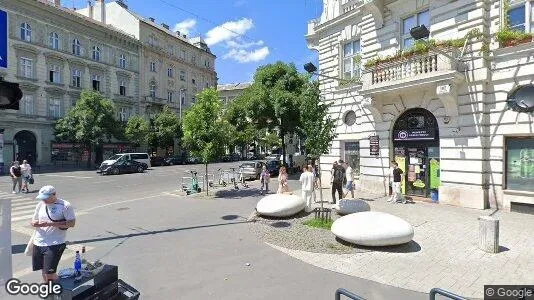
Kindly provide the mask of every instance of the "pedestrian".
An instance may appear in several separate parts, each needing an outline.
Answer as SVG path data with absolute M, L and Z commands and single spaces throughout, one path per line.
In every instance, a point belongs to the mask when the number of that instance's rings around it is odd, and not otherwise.
M 40 200 L 36 208 L 31 224 L 36 230 L 33 239 L 33 245 L 32 263 L 33 271 L 42 270 L 42 276 L 44 283 L 51 281 L 57 280 L 56 270 L 62 255 L 66 247 L 65 241 L 66 237 L 66 230 L 75 226 L 75 216 L 74 211 L 70 203 L 56 196 L 56 189 L 52 186 L 47 185 L 41 188 L 36 199 Z
M 32 176 L 32 170 L 31 166 L 28 162 L 27 160 L 23 160 L 23 164 L 21 166 L 22 180 L 23 182 L 22 186 L 22 190 L 25 190 L 26 193 L 29 193 L 29 185 L 28 185 Z
M 401 174 L 403 174 L 403 171 L 398 167 L 398 163 L 396 162 L 392 162 L 392 165 L 394 169 L 393 172 L 393 185 L 392 187 L 393 193 L 392 197 L 387 201 L 390 202 L 394 202 L 392 203 L 403 202 L 405 205 L 407 202 L 403 195 L 402 196 L 401 185 L 401 178 L 402 180 Z
M 13 186 L 12 189 L 12 193 L 15 194 L 17 193 L 16 189 L 17 183 L 18 185 L 18 193 L 22 192 L 21 191 L 22 185 L 22 173 L 21 168 L 18 161 L 13 161 L 11 166 L 10 169 L 10 175 L 12 179 Z
M 299 180 L 301 183 L 302 197 L 306 202 L 306 212 L 310 212 L 312 208 L 313 192 L 314 188 L 315 178 L 314 174 L 312 172 L 313 170 L 311 165 L 309 165 L 304 168 L 304 172 L 301 175 Z
M 285 165 L 280 168 L 278 179 L 279 183 L 279 185 L 277 193 L 280 194 L 289 192 L 288 181 L 287 183 L 288 177 Z
M 346 187 L 347 191 L 344 195 L 343 198 L 345 198 L 348 194 L 350 190 L 351 196 L 351 198 L 354 199 L 354 188 L 353 184 L 354 180 L 354 172 L 352 167 L 346 162 L 345 161 L 345 165 L 346 183 Z
M 345 171 L 343 167 L 341 166 L 344 162 L 340 159 L 339 164 L 336 163 L 333 169 L 332 190 L 332 203 L 336 205 L 336 199 L 335 195 L 337 191 L 339 199 L 340 201 L 343 197 L 343 183 L 345 179 Z
M 393 167 L 393 163 L 396 161 L 392 161 L 390 162 L 389 175 L 388 179 L 389 185 L 389 195 L 390 197 L 393 193 L 393 171 L 395 168 Z
M 262 171 L 260 174 L 261 185 L 261 189 L 260 194 L 263 195 L 263 193 L 268 194 L 269 190 L 270 173 L 268 171 L 266 166 L 265 165 L 262 167 Z

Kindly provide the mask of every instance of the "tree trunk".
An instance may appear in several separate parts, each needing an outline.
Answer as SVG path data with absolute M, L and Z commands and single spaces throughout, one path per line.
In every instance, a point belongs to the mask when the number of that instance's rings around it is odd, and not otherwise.
M 208 165 L 209 164 L 205 163 L 205 182 L 204 180 L 206 189 L 206 195 L 209 196 L 209 191 L 208 193 L 209 188 L 208 175 Z
M 321 211 L 322 211 L 324 207 L 323 204 L 323 193 L 321 175 L 320 160 L 321 159 L 317 158 L 316 162 L 318 178 L 318 186 L 320 193 Z

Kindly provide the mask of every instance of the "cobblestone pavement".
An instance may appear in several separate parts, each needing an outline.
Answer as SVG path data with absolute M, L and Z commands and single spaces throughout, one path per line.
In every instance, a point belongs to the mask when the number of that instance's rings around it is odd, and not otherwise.
M 415 235 L 411 244 L 399 251 L 388 249 L 378 249 L 374 251 L 355 251 L 351 254 L 317 253 L 292 249 L 270 244 L 274 248 L 302 261 L 326 269 L 394 286 L 428 293 L 432 288 L 439 287 L 466 297 L 475 298 L 483 298 L 483 286 L 490 284 L 532 284 L 534 280 L 534 217 L 530 215 L 497 211 L 493 216 L 500 220 L 500 239 L 501 251 L 497 254 L 490 254 L 478 249 L 478 217 L 490 214 L 494 211 L 469 209 L 437 204 L 418 202 L 411 204 L 393 204 L 386 202 L 386 197 L 358 194 L 357 197 L 367 199 L 372 211 L 380 211 L 389 213 L 405 219 L 414 226 Z M 326 200 L 330 199 L 329 190 L 323 190 Z

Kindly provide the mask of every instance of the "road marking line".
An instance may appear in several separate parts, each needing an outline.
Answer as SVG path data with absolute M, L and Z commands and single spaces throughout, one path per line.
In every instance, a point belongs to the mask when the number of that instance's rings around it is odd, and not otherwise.
M 131 202 L 133 202 L 146 199 L 154 198 L 164 196 L 161 194 L 157 194 L 155 195 L 138 198 L 122 201 L 114 202 L 98 206 L 93 207 L 88 209 L 83 210 L 84 212 L 88 212 L 96 209 L 114 205 Z
M 31 215 L 19 216 L 17 216 L 13 218 L 11 218 L 11 222 L 16 222 L 25 220 L 29 222 L 30 222 L 33 217 L 33 213 L 29 214 Z M 79 216 L 88 214 L 89 213 L 85 211 L 81 211 L 79 212 L 75 212 L 75 215 L 76 217 Z M 28 213 L 27 211 L 26 213 Z
M 25 206 L 13 207 L 12 207 L 11 211 L 13 212 L 15 211 L 30 210 L 30 207 L 33 212 L 35 209 L 35 205 L 31 205 L 31 207 L 30 204 L 29 204 Z
M 12 218 L 18 216 L 24 215 L 32 212 L 29 211 L 27 210 L 23 211 L 19 211 L 13 212 L 12 210 L 11 214 Z M 32 215 L 33 217 L 33 212 Z
M 69 178 L 86 179 L 90 179 L 95 177 L 79 176 L 62 175 L 45 174 L 41 174 L 38 176 L 43 176 L 56 177 Z

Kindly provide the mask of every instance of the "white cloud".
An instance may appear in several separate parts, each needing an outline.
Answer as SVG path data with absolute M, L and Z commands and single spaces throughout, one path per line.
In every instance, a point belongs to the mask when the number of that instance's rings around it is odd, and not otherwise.
M 240 7 L 246 4 L 248 2 L 245 0 L 238 0 L 234 2 L 234 6 L 236 7 Z
M 264 42 L 262 40 L 255 42 L 248 42 L 250 43 L 240 41 L 240 40 L 235 39 L 237 40 L 230 40 L 227 42 L 227 46 L 230 48 L 236 48 L 245 49 L 256 46 L 263 46 Z
M 269 48 L 265 46 L 265 47 L 260 48 L 252 51 L 248 51 L 243 49 L 232 49 L 223 57 L 226 59 L 230 58 L 235 60 L 241 63 L 254 62 L 260 61 L 266 58 L 269 54 Z
M 173 29 L 175 32 L 178 31 L 182 34 L 184 34 L 189 35 L 190 31 L 196 26 L 197 21 L 194 19 L 188 19 L 176 24 Z
M 209 47 L 221 42 L 230 40 L 244 34 L 254 26 L 252 20 L 247 18 L 243 18 L 237 21 L 230 21 L 218 26 L 213 28 L 206 33 L 206 38 L 205 40 Z

